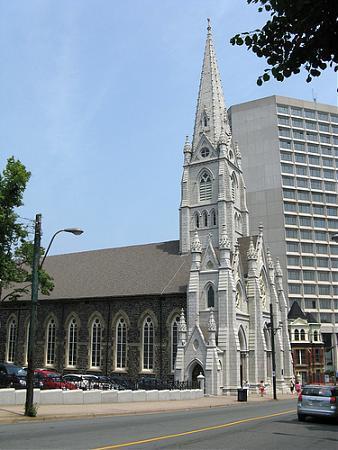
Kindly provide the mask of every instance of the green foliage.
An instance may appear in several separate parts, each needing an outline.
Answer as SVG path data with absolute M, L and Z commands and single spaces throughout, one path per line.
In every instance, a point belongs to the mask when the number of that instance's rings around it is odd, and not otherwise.
M 29 417 L 35 417 L 37 416 L 38 408 L 38 404 L 36 403 L 34 404 L 33 404 L 30 408 L 25 411 L 25 415 Z
M 244 45 L 259 57 L 264 57 L 270 67 L 264 71 L 265 73 L 257 79 L 257 84 L 261 85 L 270 79 L 268 72 L 278 81 L 282 81 L 294 74 L 298 74 L 303 66 L 308 73 L 306 81 L 310 82 L 313 77 L 317 77 L 329 66 L 338 72 L 338 0 L 247 0 L 247 4 L 260 4 L 258 11 L 268 13 L 270 18 L 261 29 L 257 29 L 251 32 L 237 34 L 229 40 L 232 45 Z
M 33 256 L 33 244 L 29 239 L 29 227 L 21 223 L 18 215 L 16 212 L 17 208 L 23 205 L 23 195 L 31 175 L 21 162 L 12 157 L 7 160 L 6 167 L 0 175 L 0 301 L 14 298 L 28 291 L 30 287 L 31 275 L 31 268 Z M 42 293 L 47 294 L 52 290 L 54 286 L 51 277 L 41 269 L 39 275 L 40 289 Z M 3 296 L 2 294 L 5 290 L 10 290 Z M 45 250 L 41 248 L 41 256 Z M 20 287 L 16 286 L 20 283 Z

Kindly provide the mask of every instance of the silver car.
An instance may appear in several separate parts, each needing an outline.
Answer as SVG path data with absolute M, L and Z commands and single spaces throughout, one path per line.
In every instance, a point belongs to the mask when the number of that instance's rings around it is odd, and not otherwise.
M 323 417 L 331 417 L 337 420 L 338 416 L 338 407 L 337 402 L 338 386 L 310 385 L 305 385 L 298 397 L 297 412 L 299 421 L 305 421 L 306 416 Z

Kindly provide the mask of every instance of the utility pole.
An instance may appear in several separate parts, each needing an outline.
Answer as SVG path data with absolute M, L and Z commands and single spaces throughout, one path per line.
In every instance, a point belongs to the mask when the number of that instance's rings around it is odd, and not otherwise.
M 275 350 L 275 341 L 274 337 L 275 335 L 274 320 L 272 304 L 270 302 L 270 321 L 271 341 L 271 346 L 272 366 L 272 373 L 273 393 L 273 400 L 277 400 L 276 379 L 276 371 Z
M 34 416 L 33 393 L 34 395 L 34 352 L 36 332 L 37 316 L 38 289 L 39 285 L 39 267 L 40 253 L 41 231 L 41 214 L 37 214 L 35 220 L 34 248 L 33 252 L 32 273 L 31 300 L 31 306 L 30 321 L 28 345 L 27 363 L 28 361 L 26 384 L 26 392 L 25 415 L 28 416 Z

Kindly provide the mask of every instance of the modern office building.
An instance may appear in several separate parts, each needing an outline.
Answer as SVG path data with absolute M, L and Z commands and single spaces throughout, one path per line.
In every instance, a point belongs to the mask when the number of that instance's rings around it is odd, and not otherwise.
M 296 300 L 304 311 L 311 313 L 314 318 L 322 324 L 321 328 L 326 349 L 326 370 L 330 372 L 337 368 L 338 296 L 338 244 L 332 240 L 332 236 L 338 232 L 338 209 L 337 186 L 338 162 L 338 107 L 277 96 L 269 97 L 232 106 L 229 111 L 234 139 L 238 142 L 242 155 L 242 166 L 247 185 L 250 226 L 256 229 L 259 222 L 263 221 L 265 237 L 273 254 L 279 257 L 284 272 L 285 288 L 288 293 L 290 306 Z

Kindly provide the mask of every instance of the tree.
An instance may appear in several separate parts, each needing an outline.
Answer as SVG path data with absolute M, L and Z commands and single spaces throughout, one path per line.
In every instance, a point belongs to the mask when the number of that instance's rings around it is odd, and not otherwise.
M 30 232 L 29 226 L 21 224 L 19 215 L 16 213 L 16 209 L 23 205 L 23 195 L 31 175 L 20 161 L 12 157 L 7 160 L 6 167 L 0 175 L 0 301 L 13 299 L 29 291 L 31 279 L 31 268 L 33 256 L 33 244 L 29 237 Z M 49 294 L 54 286 L 52 279 L 42 268 L 39 272 L 40 291 L 44 294 Z M 41 257 L 44 253 L 44 249 L 41 247 Z
M 338 0 L 247 0 L 248 4 L 260 4 L 258 12 L 269 12 L 270 18 L 261 29 L 234 35 L 230 41 L 232 45 L 245 45 L 259 57 L 265 57 L 270 68 L 264 69 L 264 74 L 258 77 L 256 84 L 260 85 L 270 79 L 270 74 L 279 81 L 298 73 L 303 66 L 308 73 L 306 81 L 310 82 L 313 77 L 317 77 L 329 66 L 338 72 Z

